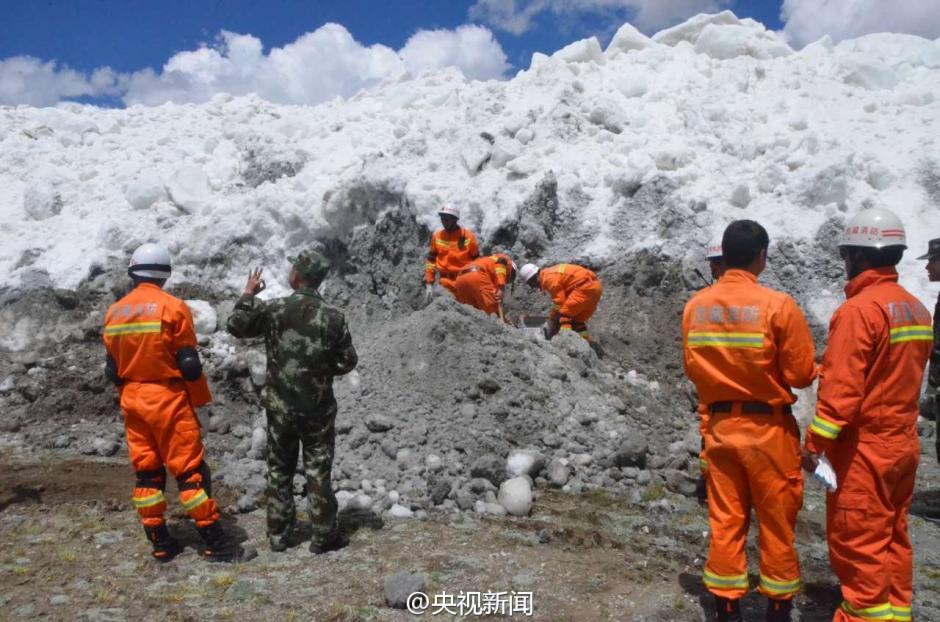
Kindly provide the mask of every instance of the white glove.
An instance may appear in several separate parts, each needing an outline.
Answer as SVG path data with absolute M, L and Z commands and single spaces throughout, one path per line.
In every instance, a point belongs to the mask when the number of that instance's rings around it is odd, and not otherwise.
M 837 478 L 833 468 L 830 462 L 823 454 L 818 457 L 818 463 L 813 475 L 828 491 L 832 492 L 836 491 L 838 486 L 837 482 Z
M 429 283 L 425 285 L 425 303 L 430 303 L 433 295 L 433 285 Z

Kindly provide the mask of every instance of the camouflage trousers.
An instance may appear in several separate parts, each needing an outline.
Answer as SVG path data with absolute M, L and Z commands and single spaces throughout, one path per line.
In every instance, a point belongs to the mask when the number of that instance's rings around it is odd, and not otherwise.
M 332 462 L 334 457 L 336 404 L 335 400 L 329 400 L 310 412 L 291 412 L 277 405 L 267 408 L 267 462 L 268 466 L 267 495 L 267 528 L 269 539 L 285 537 L 295 518 L 293 483 L 299 448 L 301 444 L 306 481 L 308 509 L 313 531 L 311 541 L 315 543 L 328 543 L 335 537 L 337 532 L 337 502 L 331 483 Z

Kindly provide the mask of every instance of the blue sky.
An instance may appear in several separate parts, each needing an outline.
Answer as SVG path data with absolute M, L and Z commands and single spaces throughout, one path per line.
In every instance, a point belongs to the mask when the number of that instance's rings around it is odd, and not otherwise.
M 265 48 L 282 46 L 330 21 L 345 26 L 357 40 L 366 45 L 381 43 L 398 50 L 419 29 L 451 29 L 469 22 L 468 13 L 475 0 L 319 0 L 166 0 L 146 2 L 139 0 L 1 0 L 0 5 L 4 19 L 0 21 L 0 58 L 27 54 L 45 60 L 56 60 L 86 72 L 107 65 L 118 71 L 129 72 L 148 67 L 159 68 L 175 52 L 196 48 L 202 43 L 211 43 L 220 30 L 253 34 L 264 42 Z M 631 16 L 629 10 L 607 13 L 586 13 L 562 20 L 546 14 L 535 20 L 533 29 L 519 35 L 496 30 L 494 33 L 515 69 L 526 67 L 534 51 L 553 52 L 573 40 L 593 35 L 608 39 L 620 24 Z M 740 0 L 731 7 L 739 17 L 752 17 L 775 30 L 780 28 L 780 0 Z
M 741 18 L 753 17 L 797 48 L 826 35 L 836 41 L 882 30 L 940 37 L 940 15 L 935 0 L 707 0 L 65 0 L 0 0 L 0 104 L 46 106 L 69 100 L 108 106 L 206 101 L 218 93 L 259 96 L 279 103 L 314 104 L 338 96 L 346 96 L 400 74 L 455 67 L 472 79 L 504 79 L 529 66 L 533 52 L 551 53 L 576 40 L 596 35 L 605 46 L 619 26 L 628 21 L 648 35 L 697 15 L 731 9 Z

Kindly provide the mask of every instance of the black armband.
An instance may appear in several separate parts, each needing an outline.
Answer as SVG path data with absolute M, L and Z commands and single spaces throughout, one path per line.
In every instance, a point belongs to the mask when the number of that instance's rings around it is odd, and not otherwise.
M 184 347 L 177 352 L 176 357 L 177 365 L 182 374 L 184 380 L 191 382 L 199 379 L 202 374 L 202 365 L 198 353 L 194 347 Z

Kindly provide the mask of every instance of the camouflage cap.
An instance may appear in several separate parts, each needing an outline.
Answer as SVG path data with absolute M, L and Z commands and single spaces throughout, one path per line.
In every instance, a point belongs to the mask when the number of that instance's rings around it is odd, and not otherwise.
M 296 256 L 290 257 L 288 259 L 304 281 L 311 285 L 319 285 L 325 277 L 330 268 L 330 263 L 324 256 L 315 251 L 309 250 L 302 252 Z
M 936 238 L 930 240 L 928 244 L 928 252 L 924 255 L 917 258 L 919 260 L 928 259 L 932 259 L 936 257 L 940 256 L 940 238 Z

